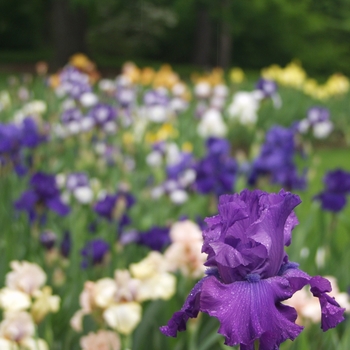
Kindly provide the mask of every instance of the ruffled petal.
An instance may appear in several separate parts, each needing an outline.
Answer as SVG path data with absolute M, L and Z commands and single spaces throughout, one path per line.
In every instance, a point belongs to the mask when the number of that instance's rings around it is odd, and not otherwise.
M 205 312 L 219 319 L 221 325 L 218 332 L 226 337 L 225 344 L 231 346 L 241 344 L 245 345 L 247 349 L 253 344 L 256 339 L 260 339 L 260 350 L 268 350 L 278 348 L 278 345 L 287 339 L 295 339 L 303 328 L 294 323 L 297 316 L 296 311 L 292 308 L 281 304 L 280 301 L 287 299 L 292 295 L 288 280 L 281 277 L 275 277 L 263 280 L 259 280 L 254 282 L 235 282 L 231 284 L 222 284 L 217 278 L 210 276 L 203 284 L 200 299 L 200 303 L 201 311 Z
M 326 292 L 330 292 L 332 290 L 330 282 L 326 279 L 320 276 L 315 276 L 310 280 L 311 291 L 314 296 L 319 298 L 321 309 L 321 327 L 323 331 L 327 331 L 328 329 L 333 328 L 338 324 L 344 320 L 343 314 L 344 314 L 346 308 L 341 308 L 334 298 L 326 294 Z
M 186 324 L 189 318 L 196 318 L 200 310 L 200 296 L 202 289 L 203 282 L 210 277 L 205 277 L 197 283 L 191 291 L 184 304 L 180 311 L 174 313 L 172 317 L 168 322 L 166 326 L 160 327 L 160 331 L 167 336 L 176 337 L 178 331 L 186 331 Z
M 278 274 L 280 276 L 282 276 L 288 280 L 291 288 L 292 288 L 293 294 L 297 291 L 302 289 L 305 286 L 310 283 L 311 277 L 306 273 L 298 268 L 299 265 L 296 263 L 287 261 L 285 264 L 283 264 Z
M 285 239 L 285 225 L 288 218 L 294 209 L 301 201 L 298 196 L 288 192 L 283 192 L 279 194 L 269 194 L 265 196 L 261 196 L 261 206 L 266 208 L 259 219 L 247 230 L 246 235 L 257 242 L 265 246 L 268 252 L 269 257 L 262 269 L 258 270 L 263 278 L 267 278 L 277 275 L 285 255 L 284 249 Z

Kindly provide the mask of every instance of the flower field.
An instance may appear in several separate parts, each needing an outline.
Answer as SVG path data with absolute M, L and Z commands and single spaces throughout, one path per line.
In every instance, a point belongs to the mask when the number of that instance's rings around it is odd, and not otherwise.
M 350 191 L 350 82 L 346 76 L 337 73 L 321 81 L 309 77 L 297 61 L 283 67 L 272 65 L 251 76 L 236 67 L 225 73 L 221 69 L 181 76 L 166 63 L 156 69 L 125 62 L 118 76 L 104 77 L 87 57 L 77 54 L 55 74 L 48 74 L 46 63 L 38 62 L 36 74 L 6 75 L 0 76 L 0 219 L 2 230 L 0 238 L 0 350 L 7 350 L 108 350 L 145 349 L 202 350 L 235 348 L 243 350 L 297 349 L 346 350 L 350 349 L 349 292 L 350 206 L 347 202 Z

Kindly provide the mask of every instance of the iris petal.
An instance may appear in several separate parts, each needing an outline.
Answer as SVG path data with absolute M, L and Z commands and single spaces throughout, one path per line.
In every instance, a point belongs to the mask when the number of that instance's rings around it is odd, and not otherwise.
M 251 283 L 245 281 L 228 284 L 223 284 L 212 275 L 203 284 L 200 300 L 201 310 L 216 318 L 220 321 L 221 325 L 218 332 L 226 337 L 225 344 L 231 346 L 242 344 L 249 347 L 253 344 L 256 339 L 260 339 L 260 349 L 273 349 L 287 339 L 295 339 L 303 328 L 293 323 L 296 319 L 297 315 L 294 309 L 281 304 L 279 302 L 290 297 L 293 293 L 288 281 L 281 277 L 275 277 Z
M 324 278 L 320 276 L 315 276 L 310 280 L 311 291 L 315 297 L 318 297 L 320 302 L 321 308 L 321 327 L 323 331 L 333 328 L 342 321 L 344 320 L 343 314 L 345 309 L 340 307 L 340 305 L 335 301 L 336 300 L 325 293 L 332 290 L 330 282 Z
M 160 327 L 160 331 L 167 336 L 176 337 L 178 331 L 182 331 L 186 330 L 186 323 L 189 318 L 196 318 L 200 310 L 200 306 L 199 301 L 200 295 L 202 288 L 203 282 L 210 277 L 205 277 L 197 283 L 191 291 L 184 304 L 180 311 L 174 313 L 171 319 L 169 320 L 167 325 Z

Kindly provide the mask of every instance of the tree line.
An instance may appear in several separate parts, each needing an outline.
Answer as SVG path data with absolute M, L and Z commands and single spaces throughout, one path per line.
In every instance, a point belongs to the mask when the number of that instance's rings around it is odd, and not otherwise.
M 350 49 L 348 43 L 350 36 L 350 0 L 153 0 L 0 0 L 0 50 L 39 50 L 46 47 L 53 52 L 52 61 L 58 66 L 64 64 L 70 55 L 76 52 L 84 52 L 93 57 L 97 55 L 127 59 L 141 58 L 172 63 L 188 63 L 203 67 L 221 66 L 225 68 L 235 66 L 252 69 L 257 69 L 275 63 L 283 65 L 294 59 L 299 59 L 307 70 L 317 74 L 329 74 L 337 70 L 350 75 L 349 57 Z

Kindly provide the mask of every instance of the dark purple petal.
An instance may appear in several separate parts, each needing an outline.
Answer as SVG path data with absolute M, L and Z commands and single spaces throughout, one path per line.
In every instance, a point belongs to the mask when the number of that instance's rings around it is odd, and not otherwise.
M 102 263 L 103 259 L 106 254 L 110 249 L 109 244 L 102 239 L 95 239 L 86 243 L 84 247 L 81 251 L 81 254 L 83 257 L 82 267 L 86 268 L 87 267 L 91 264 L 93 265 L 97 264 Z
M 167 325 L 160 327 L 160 331 L 167 336 L 176 337 L 178 331 L 182 331 L 186 330 L 186 324 L 189 318 L 196 318 L 200 310 L 199 302 L 203 283 L 209 277 L 205 277 L 197 283 L 191 291 L 184 304 L 180 311 L 174 313 L 171 319 L 169 320 Z
M 27 211 L 34 210 L 35 204 L 37 203 L 38 199 L 38 197 L 34 190 L 27 190 L 29 191 L 25 191 L 22 195 L 15 203 L 15 208 L 18 210 L 25 210 Z
M 211 316 L 217 317 L 221 324 L 218 332 L 226 337 L 225 344 L 231 346 L 242 344 L 249 347 L 253 344 L 256 339 L 260 339 L 260 349 L 275 349 L 281 343 L 287 339 L 295 339 L 303 328 L 294 323 L 297 316 L 296 311 L 279 303 L 292 296 L 292 292 L 287 280 L 281 277 L 275 277 L 250 283 L 246 281 L 223 284 L 211 275 L 203 284 L 200 299 L 200 303 L 201 311 L 208 313 Z
M 326 279 L 320 276 L 315 276 L 310 280 L 311 291 L 314 296 L 319 298 L 320 303 L 322 316 L 321 317 L 321 327 L 323 331 L 327 331 L 328 329 L 333 328 L 338 324 L 344 320 L 343 316 L 345 309 L 340 307 L 340 306 L 333 298 L 325 293 L 332 290 L 330 282 Z
M 347 202 L 345 194 L 338 193 L 324 192 L 318 195 L 313 198 L 321 202 L 321 206 L 323 210 L 326 210 L 334 212 L 338 212 L 342 210 L 346 204 Z
M 171 243 L 169 232 L 170 231 L 168 227 L 160 227 L 154 226 L 156 227 L 153 227 L 149 230 L 145 232 L 140 232 L 136 241 L 139 244 L 144 245 L 152 249 L 153 250 L 160 251 L 165 247 Z
M 58 214 L 62 216 L 63 216 L 67 215 L 70 211 L 70 207 L 63 203 L 59 196 L 45 200 L 47 201 L 45 202 L 48 208 L 54 211 Z
M 324 177 L 324 181 L 327 193 L 328 192 L 338 193 L 341 194 L 345 194 L 350 192 L 350 173 L 345 171 L 341 169 L 336 169 L 336 170 L 328 172 Z
M 64 234 L 63 238 L 61 242 L 60 249 L 61 255 L 67 258 L 69 256 L 71 249 L 72 242 L 71 235 L 69 231 L 66 231 Z

